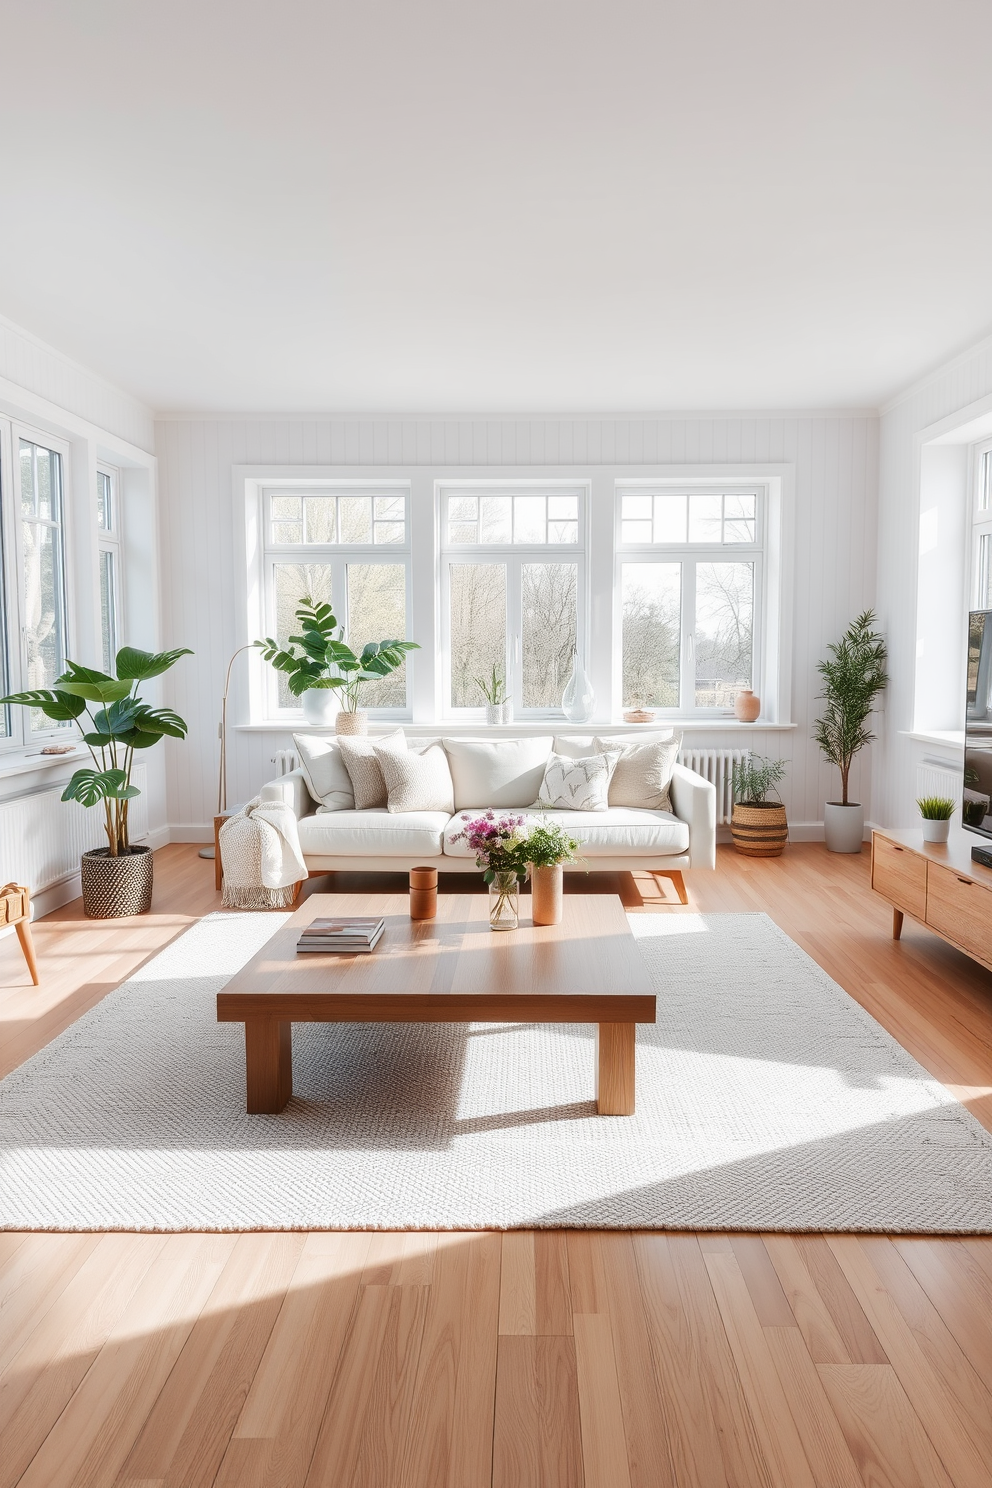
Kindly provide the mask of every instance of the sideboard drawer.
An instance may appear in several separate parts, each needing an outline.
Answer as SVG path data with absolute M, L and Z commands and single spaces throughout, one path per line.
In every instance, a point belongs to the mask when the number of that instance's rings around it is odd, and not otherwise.
M 987 964 L 992 963 L 992 889 L 963 877 L 951 869 L 929 860 L 927 884 L 926 923 L 955 943 L 964 951 Z
M 872 887 L 891 903 L 921 920 L 925 917 L 927 900 L 927 859 L 909 849 L 902 847 L 877 833 L 873 836 L 872 865 Z

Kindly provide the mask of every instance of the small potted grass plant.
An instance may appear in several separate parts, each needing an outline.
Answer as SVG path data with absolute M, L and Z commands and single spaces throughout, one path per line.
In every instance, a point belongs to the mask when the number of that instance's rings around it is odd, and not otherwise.
M 486 708 L 486 722 L 490 725 L 497 725 L 513 721 L 509 716 L 510 704 L 507 697 L 505 677 L 498 665 L 494 663 L 489 676 L 476 678 L 475 681 L 485 700 Z
M 742 760 L 734 765 L 732 778 L 734 801 L 731 824 L 731 834 L 736 850 L 744 855 L 764 857 L 781 855 L 788 837 L 788 828 L 785 806 L 779 801 L 768 801 L 767 796 L 784 776 L 786 767 L 784 761 L 765 758 L 749 751 Z
M 563 864 L 575 860 L 579 845 L 558 822 L 541 820 L 530 829 L 520 848 L 520 855 L 528 865 L 532 895 L 532 918 L 535 925 L 558 925 L 562 920 Z
M 939 843 L 947 843 L 949 836 L 950 822 L 956 807 L 956 802 L 952 798 L 934 795 L 919 798 L 916 803 L 922 819 L 922 834 L 924 842 Z

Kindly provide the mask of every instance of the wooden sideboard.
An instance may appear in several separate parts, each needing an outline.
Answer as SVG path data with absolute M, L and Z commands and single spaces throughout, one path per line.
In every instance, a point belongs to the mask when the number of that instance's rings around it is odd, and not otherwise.
M 893 906 L 893 938 L 900 938 L 904 915 L 908 914 L 957 948 L 992 971 L 992 870 L 975 862 L 970 855 L 971 846 L 984 840 L 957 828 L 947 844 L 924 843 L 919 829 L 874 830 L 872 838 L 871 886 Z

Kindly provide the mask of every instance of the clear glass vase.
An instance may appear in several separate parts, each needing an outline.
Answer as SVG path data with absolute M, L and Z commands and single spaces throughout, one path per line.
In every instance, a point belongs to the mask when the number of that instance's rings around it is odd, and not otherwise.
M 495 872 L 489 887 L 489 908 L 490 928 L 494 931 L 515 930 L 519 925 L 519 881 L 516 873 L 512 871 Z
M 590 681 L 575 651 L 573 655 L 572 672 L 562 698 L 562 710 L 566 718 L 572 722 L 585 722 L 592 718 L 595 705 L 595 695 Z

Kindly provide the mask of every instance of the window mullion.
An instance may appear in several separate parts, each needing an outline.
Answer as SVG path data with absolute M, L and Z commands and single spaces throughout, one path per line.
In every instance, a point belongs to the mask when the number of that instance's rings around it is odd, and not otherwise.
M 681 573 L 681 652 L 682 662 L 680 676 L 680 712 L 695 711 L 696 703 L 696 557 L 683 557 Z
M 513 703 L 515 712 L 522 712 L 523 704 L 522 632 L 523 628 L 521 572 L 525 558 L 516 552 L 505 555 L 506 571 L 506 663 L 507 693 Z

